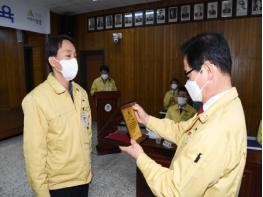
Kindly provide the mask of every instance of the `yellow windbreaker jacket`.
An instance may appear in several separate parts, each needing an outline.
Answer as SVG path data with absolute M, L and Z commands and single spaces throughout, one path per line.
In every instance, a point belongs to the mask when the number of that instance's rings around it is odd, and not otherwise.
M 188 104 L 185 105 L 183 111 L 180 113 L 179 105 L 177 104 L 169 107 L 167 112 L 165 118 L 167 118 L 174 121 L 176 123 L 181 121 L 185 121 L 189 119 L 195 115 L 196 111 L 193 107 Z
M 112 78 L 109 79 L 104 82 L 103 81 L 101 77 L 98 77 L 98 78 L 94 80 L 92 86 L 91 85 L 91 90 L 90 92 L 92 96 L 93 96 L 95 92 L 106 91 L 117 91 L 117 88 L 115 82 Z
M 178 90 L 172 91 L 174 90 L 170 90 L 166 92 L 164 97 L 163 102 L 164 108 L 168 108 L 173 105 L 177 104 Z
M 52 74 L 49 74 L 48 79 L 33 90 L 25 97 L 22 103 L 24 114 L 24 145 L 23 143 L 26 171 L 29 182 L 33 189 L 39 197 L 50 197 L 49 190 L 62 188 L 85 184 L 90 182 L 92 177 L 91 170 L 91 158 L 90 160 L 92 128 L 91 127 L 91 115 L 89 103 L 86 91 L 77 84 L 72 81 L 73 96 L 73 100 L 67 90 L 54 78 Z
M 169 168 L 164 168 L 151 159 L 145 154 L 141 154 L 137 160 L 137 165 L 142 172 L 148 184 L 155 195 L 159 197 L 198 197 L 202 196 L 209 197 L 237 197 L 239 190 L 246 159 L 247 145 L 247 138 L 245 121 L 243 109 L 236 89 L 232 88 L 218 100 L 209 108 L 201 114 L 197 114 L 192 118 L 185 122 L 175 123 L 171 120 L 167 119 L 158 119 L 151 116 L 147 124 L 147 127 L 162 137 L 177 144 L 177 150 Z

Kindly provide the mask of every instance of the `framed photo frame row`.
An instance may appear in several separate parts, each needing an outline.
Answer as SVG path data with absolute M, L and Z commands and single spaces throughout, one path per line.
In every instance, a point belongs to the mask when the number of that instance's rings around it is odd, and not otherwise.
M 180 22 L 186 22 L 210 20 L 245 17 L 252 16 L 257 16 L 262 14 L 262 0 L 222 0 L 218 1 L 213 1 L 193 3 L 192 4 L 178 5 L 167 7 L 156 8 L 152 9 L 140 10 L 124 13 L 119 13 L 111 15 L 97 16 L 88 18 L 88 31 L 97 31 L 113 29 L 122 28 L 145 26 L 165 24 Z

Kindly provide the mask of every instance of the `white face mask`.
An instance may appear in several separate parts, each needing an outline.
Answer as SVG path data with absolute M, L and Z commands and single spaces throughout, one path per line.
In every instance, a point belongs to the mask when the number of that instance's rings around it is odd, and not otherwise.
M 73 58 L 69 60 L 63 60 L 59 61 L 59 62 L 62 67 L 62 68 L 61 72 L 65 80 L 66 79 L 68 81 L 73 80 L 76 76 L 78 72 L 78 63 L 76 59 L 77 58 Z
M 176 90 L 178 86 L 176 85 L 178 84 L 171 84 L 171 88 L 172 90 Z
M 109 76 L 108 74 L 101 74 L 101 78 L 104 80 L 107 80 Z
M 191 98 L 194 102 L 202 102 L 202 91 L 205 86 L 207 85 L 208 81 L 202 86 L 202 88 L 201 88 L 197 85 L 196 80 L 198 78 L 201 71 L 200 71 L 198 75 L 194 81 L 193 81 L 189 79 L 187 81 L 185 85 L 185 87 L 187 90 Z
M 182 106 L 186 104 L 187 99 L 184 97 L 178 97 L 177 100 L 179 105 Z

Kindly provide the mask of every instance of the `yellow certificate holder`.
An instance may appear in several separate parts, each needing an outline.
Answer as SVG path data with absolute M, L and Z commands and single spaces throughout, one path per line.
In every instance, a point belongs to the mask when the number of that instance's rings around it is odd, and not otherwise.
M 128 128 L 128 133 L 129 131 L 130 138 L 135 140 L 139 143 L 140 143 L 146 139 L 146 136 L 142 134 L 141 130 L 140 129 L 139 124 L 136 118 L 135 113 L 132 107 L 135 103 L 136 102 L 132 102 L 127 104 L 126 104 L 121 107 L 121 111 L 127 128 Z

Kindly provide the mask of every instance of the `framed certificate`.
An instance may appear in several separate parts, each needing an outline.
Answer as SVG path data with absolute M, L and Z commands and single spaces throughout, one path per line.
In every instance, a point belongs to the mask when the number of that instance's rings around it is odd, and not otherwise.
M 135 115 L 134 111 L 132 107 L 135 103 L 136 102 L 132 102 L 122 106 L 121 109 L 122 114 L 127 128 L 128 128 L 128 133 L 129 131 L 130 138 L 135 140 L 139 143 L 146 139 L 146 136 L 142 134 L 141 130 Z

